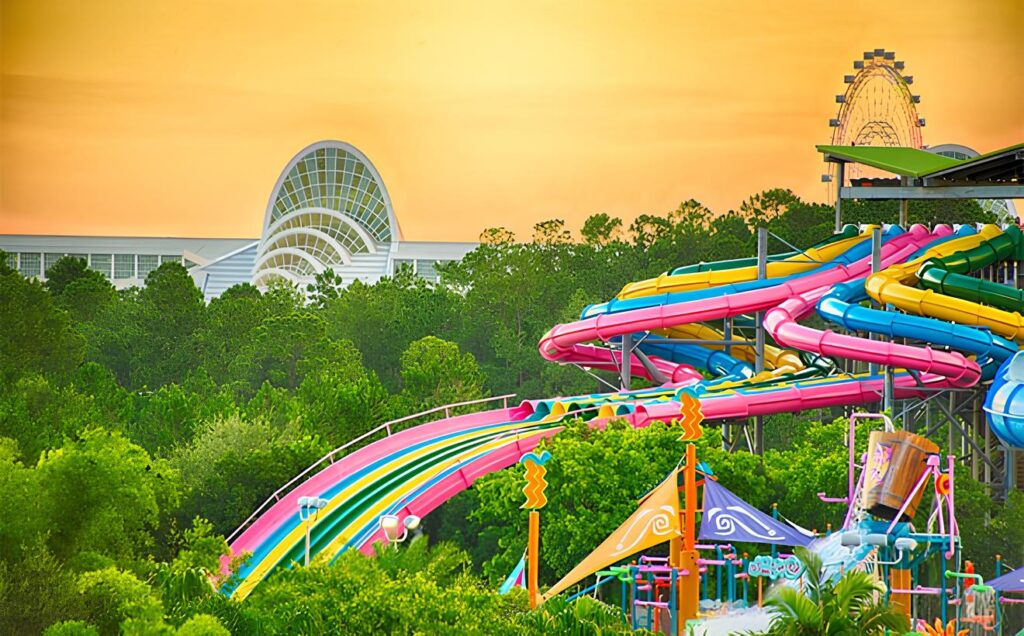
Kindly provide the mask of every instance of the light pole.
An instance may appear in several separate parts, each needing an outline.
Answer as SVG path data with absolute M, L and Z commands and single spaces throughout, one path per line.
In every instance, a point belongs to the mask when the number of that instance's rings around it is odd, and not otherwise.
M 310 558 L 310 532 L 311 526 L 318 516 L 320 510 L 324 508 L 328 503 L 327 499 L 315 497 L 300 497 L 298 502 L 300 518 L 305 524 L 305 550 L 304 565 L 308 567 Z
M 408 536 L 409 531 L 413 531 L 417 537 L 421 532 L 420 528 L 421 518 L 415 515 L 408 515 L 403 522 L 397 515 L 392 514 L 382 515 L 379 521 L 382 529 L 389 545 L 404 542 Z

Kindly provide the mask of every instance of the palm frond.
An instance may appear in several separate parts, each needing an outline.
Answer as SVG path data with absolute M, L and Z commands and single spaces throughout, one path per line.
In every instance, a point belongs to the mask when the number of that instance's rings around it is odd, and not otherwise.
M 777 620 L 782 623 L 795 624 L 803 628 L 819 629 L 823 621 L 821 608 L 809 598 L 792 587 L 784 587 L 764 602 L 766 608 L 775 613 L 776 617 L 773 622 Z
M 858 571 L 851 571 L 841 578 L 833 589 L 836 603 L 843 613 L 859 613 L 863 608 L 873 605 L 876 593 L 885 591 L 876 580 L 868 574 Z

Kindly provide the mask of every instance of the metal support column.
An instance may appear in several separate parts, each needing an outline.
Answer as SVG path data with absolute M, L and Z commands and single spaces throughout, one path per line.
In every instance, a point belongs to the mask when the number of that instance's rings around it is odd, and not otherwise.
M 837 171 L 835 187 L 836 189 L 835 214 L 835 233 L 839 233 L 842 229 L 841 193 L 845 179 L 845 163 L 839 162 L 837 165 Z
M 899 225 L 904 228 L 908 228 L 908 205 L 909 201 L 906 199 L 899 199 Z M 901 184 L 904 186 L 910 186 L 910 180 L 906 177 L 901 177 Z
M 1004 497 L 1008 497 L 1012 491 L 1016 488 L 1016 480 L 1017 472 L 1015 464 L 1015 450 L 1004 444 L 1002 445 L 1004 456 L 1004 460 L 1003 464 L 1004 470 Z
M 633 343 L 632 340 L 632 334 L 624 334 L 621 338 L 620 376 L 620 390 L 629 392 L 631 383 L 631 363 Z
M 757 280 L 763 280 L 767 278 L 768 237 L 768 228 L 759 226 L 757 237 Z M 755 364 L 755 372 L 760 374 L 765 368 L 765 332 L 763 323 L 764 317 L 764 312 L 756 312 L 756 328 L 755 349 L 756 353 Z M 755 416 L 754 450 L 755 454 L 764 454 L 764 439 L 763 434 L 764 420 L 763 416 Z

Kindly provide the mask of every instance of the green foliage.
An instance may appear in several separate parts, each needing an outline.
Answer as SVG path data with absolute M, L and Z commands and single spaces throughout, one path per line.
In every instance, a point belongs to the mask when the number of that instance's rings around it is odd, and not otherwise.
M 456 344 L 431 336 L 427 336 L 410 344 L 408 349 L 401 355 L 401 371 L 403 386 L 402 397 L 408 401 L 412 410 L 417 411 L 453 403 L 478 399 L 483 395 L 484 378 L 472 354 L 461 352 Z
M 491 634 L 512 633 L 503 617 L 506 611 L 506 600 L 486 588 L 466 572 L 467 558 L 452 547 L 439 546 L 429 551 L 424 539 L 415 539 L 397 555 L 382 554 L 380 558 L 371 558 L 354 551 L 344 553 L 330 566 L 322 561 L 283 572 L 261 585 L 247 601 L 246 611 L 257 619 L 261 631 L 271 634 L 288 633 L 342 633 L 357 634 L 380 633 L 447 633 L 455 629 L 464 634 Z
M 45 453 L 37 468 L 40 492 L 43 496 L 40 505 L 54 522 L 50 525 L 48 542 L 54 554 L 63 559 L 85 552 L 96 552 L 124 563 L 153 546 L 154 536 L 162 523 L 161 511 L 172 508 L 178 501 L 178 474 L 166 461 L 152 458 L 145 450 L 131 443 L 120 434 L 99 429 L 89 429 L 63 447 Z
M 89 269 L 85 259 L 68 256 L 62 256 L 45 272 L 47 280 L 44 284 L 47 290 L 56 297 L 61 297 L 71 284 L 88 279 L 106 279 L 99 272 Z
M 854 570 L 844 573 L 838 582 L 833 583 L 830 575 L 826 575 L 821 558 L 804 548 L 796 548 L 795 553 L 804 565 L 806 574 L 802 591 L 790 586 L 781 587 L 765 601 L 765 607 L 774 614 L 771 624 L 764 634 L 769 636 L 780 635 L 810 636 L 815 635 L 877 635 L 906 632 L 910 628 L 907 619 L 896 609 L 883 602 L 879 597 L 886 588 L 867 573 Z
M 79 618 L 82 612 L 81 598 L 76 588 L 76 576 L 52 554 L 39 536 L 26 538 L 20 547 L 25 557 L 17 560 L 0 559 L 0 634 L 39 633 L 49 625 L 68 618 Z
M 595 431 L 578 421 L 572 423 L 547 446 L 553 457 L 547 465 L 548 503 L 544 510 L 545 520 L 541 530 L 542 544 L 559 548 L 542 552 L 541 579 L 552 584 L 585 557 L 635 510 L 636 502 L 664 479 L 684 454 L 686 443 L 679 441 L 680 430 L 658 422 L 637 431 L 622 422 L 611 422 L 604 431 Z M 523 531 L 527 523 L 527 511 L 521 510 L 523 481 L 522 469 L 516 468 L 482 477 L 472 490 L 455 499 L 472 499 L 471 530 L 479 543 L 473 549 L 476 554 L 491 552 L 495 555 L 483 564 L 483 570 L 493 584 L 504 578 L 520 558 L 524 546 Z M 757 507 L 766 508 L 770 505 L 767 480 L 758 458 L 748 454 L 729 454 L 721 450 L 721 437 L 709 428 L 699 446 L 700 458 L 710 466 L 722 483 Z M 465 504 L 453 503 L 457 510 L 465 508 Z
M 331 337 L 352 342 L 359 349 L 368 368 L 374 371 L 389 390 L 397 391 L 401 383 L 399 372 L 401 354 L 414 341 L 426 336 L 449 337 L 454 333 L 458 318 L 459 296 L 446 288 L 432 286 L 406 269 L 402 269 L 392 278 L 385 278 L 371 286 L 357 281 L 340 292 L 337 297 L 325 301 L 323 314 L 328 323 Z
M 309 436 L 293 425 L 279 430 L 261 419 L 251 420 L 237 415 L 206 422 L 190 444 L 178 448 L 170 459 L 170 463 L 182 477 L 184 494 L 182 503 L 176 515 L 179 524 L 184 525 L 199 515 L 208 518 L 218 532 L 226 534 L 235 529 L 256 507 L 293 476 L 324 454 L 327 449 L 316 437 Z
M 846 492 L 848 487 L 848 453 L 845 443 L 849 421 L 845 418 L 838 418 L 829 423 L 816 423 L 806 428 L 800 438 L 791 442 L 791 448 L 783 451 L 772 450 L 765 453 L 765 460 L 776 488 L 776 495 L 781 513 L 808 528 L 824 531 L 830 522 L 837 529 L 842 523 L 845 510 L 842 506 L 825 506 L 816 495 L 823 492 L 830 496 L 838 496 Z M 858 426 L 858 443 L 863 451 L 866 447 L 867 433 L 876 425 L 865 422 Z
M 38 281 L 25 279 L 12 270 L 5 274 L 0 273 L 0 368 L 0 382 L 9 382 L 30 373 L 46 373 L 61 377 L 66 376 L 81 362 L 84 354 L 84 340 L 74 329 L 66 312 L 57 307 L 52 298 Z
M 101 635 L 121 633 L 122 624 L 129 623 L 125 627 L 137 630 L 141 633 L 159 631 L 163 624 L 163 608 L 159 600 L 145 583 L 129 572 L 110 568 L 85 573 L 80 576 L 78 582 L 78 589 L 81 595 L 85 614 L 89 622 L 97 627 Z
M 199 614 L 187 620 L 175 633 L 179 636 L 230 636 L 231 632 L 221 624 L 219 620 L 215 617 L 207 614 Z
M 95 627 L 83 621 L 75 620 L 69 621 L 62 621 L 51 625 L 43 632 L 44 636 L 98 636 L 99 632 Z
M 16 439 L 25 457 L 34 461 L 43 451 L 60 445 L 66 437 L 73 437 L 95 423 L 103 420 L 103 414 L 92 397 L 79 391 L 73 386 L 60 386 L 39 375 L 29 375 L 21 378 L 8 387 L 0 387 L 0 430 Z
M 592 215 L 592 216 L 586 219 L 580 233 L 585 243 L 596 246 L 604 246 L 619 240 L 623 223 L 621 219 L 611 217 L 604 213 Z
M 524 613 L 519 616 L 518 626 L 525 631 L 541 634 L 594 634 L 598 635 L 619 634 L 629 634 L 640 635 L 654 633 L 643 629 L 633 631 L 623 619 L 620 610 L 586 596 L 582 596 L 569 604 L 561 598 L 552 599 L 533 612 Z
M 298 391 L 303 424 L 306 430 L 316 431 L 327 439 L 332 446 L 337 446 L 370 430 L 389 419 L 396 404 L 392 397 L 373 372 L 349 380 L 327 369 L 312 373 L 304 379 Z

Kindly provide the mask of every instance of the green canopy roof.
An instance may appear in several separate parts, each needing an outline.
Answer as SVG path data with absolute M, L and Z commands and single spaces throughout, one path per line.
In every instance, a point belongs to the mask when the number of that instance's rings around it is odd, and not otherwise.
M 905 147 L 851 146 L 817 145 L 817 149 L 829 159 L 863 164 L 896 174 L 910 177 L 919 178 L 953 169 L 972 168 L 976 164 L 982 164 L 994 159 L 1017 162 L 1016 152 L 1024 148 L 1023 143 L 997 150 L 964 160 L 959 160 L 923 150 Z
M 961 163 L 959 160 L 918 149 L 905 147 L 859 146 L 843 146 L 819 145 L 816 149 L 829 157 L 850 162 L 859 163 L 904 176 L 919 178 L 929 173 L 953 167 Z

